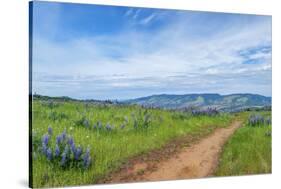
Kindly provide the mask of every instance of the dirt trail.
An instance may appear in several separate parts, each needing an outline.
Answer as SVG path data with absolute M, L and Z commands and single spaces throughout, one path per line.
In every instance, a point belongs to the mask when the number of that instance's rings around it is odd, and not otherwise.
M 234 121 L 229 127 L 225 128 L 219 128 L 214 131 L 209 135 L 190 145 L 191 146 L 181 147 L 179 150 L 160 160 L 152 163 L 148 160 L 144 161 L 138 161 L 134 162 L 130 169 L 122 170 L 114 174 L 107 180 L 102 182 L 111 183 L 121 182 L 144 181 L 149 181 L 170 180 L 177 179 L 198 178 L 202 177 L 211 176 L 218 164 L 219 160 L 220 153 L 224 144 L 227 140 L 234 132 L 237 129 L 241 126 L 242 122 L 238 121 Z

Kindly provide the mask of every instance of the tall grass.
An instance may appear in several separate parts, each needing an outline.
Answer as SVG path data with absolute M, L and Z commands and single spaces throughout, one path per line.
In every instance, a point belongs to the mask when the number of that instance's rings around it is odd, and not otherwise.
M 223 114 L 211 116 L 204 115 L 194 116 L 186 113 L 155 109 L 146 109 L 136 106 L 100 105 L 87 104 L 79 102 L 68 102 L 52 104 L 37 100 L 33 102 L 33 123 L 32 128 L 33 138 L 32 142 L 34 146 L 32 153 L 33 157 L 32 177 L 32 183 L 33 187 L 46 187 L 93 184 L 100 178 L 117 168 L 130 157 L 141 154 L 153 149 L 159 148 L 168 142 L 178 137 L 189 135 L 195 137 L 199 137 L 205 135 L 218 127 L 224 127 L 228 125 L 233 117 L 228 114 Z M 52 163 L 44 156 L 40 155 L 40 147 L 41 137 L 47 133 L 50 126 L 52 129 L 52 135 L 56 136 L 66 131 L 74 140 L 78 144 L 85 148 L 90 147 L 91 166 L 87 169 L 81 169 L 74 167 L 65 168 Z M 54 148 L 56 143 L 55 137 L 50 138 L 49 145 Z
M 262 112 L 262 115 L 253 115 L 245 114 L 242 116 L 249 116 L 249 120 L 245 121 L 245 125 L 239 129 L 235 133 L 225 146 L 221 158 L 220 163 L 215 175 L 220 176 L 238 175 L 253 174 L 271 173 L 272 164 L 271 131 L 271 122 L 268 121 L 268 117 L 270 117 L 271 112 Z M 264 120 L 266 121 L 260 122 L 252 119 Z

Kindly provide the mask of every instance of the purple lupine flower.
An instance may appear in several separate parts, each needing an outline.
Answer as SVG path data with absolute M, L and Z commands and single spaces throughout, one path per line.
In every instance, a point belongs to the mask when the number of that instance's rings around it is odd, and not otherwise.
M 46 144 L 44 143 L 42 143 L 42 152 L 45 156 L 47 154 L 47 150 L 48 148 Z
M 48 148 L 47 153 L 46 151 L 46 156 L 49 161 L 52 159 L 52 152 L 51 148 Z
M 75 143 L 73 142 L 70 146 L 72 153 L 75 154 L 76 150 Z
M 56 138 L 56 142 L 58 145 L 61 144 L 62 140 L 63 140 L 63 136 L 62 135 L 58 135 Z
M 106 128 L 107 131 L 111 131 L 112 130 L 112 126 L 111 128 L 110 124 L 107 124 L 105 128 Z
M 205 115 L 210 116 L 214 116 L 220 113 L 219 112 L 216 108 L 214 108 L 208 107 L 207 109 L 199 110 L 194 110 L 194 108 L 191 112 L 192 115 L 195 116 Z
M 55 152 L 55 157 L 58 157 L 60 154 L 60 149 L 58 145 L 56 145 Z
M 97 124 L 98 129 L 102 129 L 102 122 L 98 121 Z
M 68 144 L 71 146 L 74 142 L 73 138 L 70 136 L 68 140 Z
M 60 161 L 61 166 L 65 166 L 65 165 L 67 161 L 67 154 L 64 152 L 63 151 L 61 162 Z
M 62 136 L 62 140 L 65 140 L 66 138 L 66 131 L 65 129 L 61 135 Z
M 264 117 L 258 114 L 256 115 L 250 115 L 249 119 L 248 120 L 248 124 L 251 126 L 260 126 L 268 122 L 267 121 L 267 120 L 264 119 Z
M 69 152 L 69 146 L 66 145 L 64 149 L 64 152 L 67 156 Z
M 45 144 L 47 147 L 49 140 L 49 136 L 50 135 L 46 134 L 44 136 L 43 134 L 42 140 L 42 144 Z
M 53 130 L 51 126 L 49 126 L 48 129 L 48 134 L 51 135 L 53 134 Z
M 90 124 L 88 120 L 86 118 L 83 122 L 83 124 L 87 129 L 90 125 Z
M 94 131 L 96 128 L 97 130 L 97 125 L 95 123 L 93 126 Z
M 69 148 L 66 144 L 63 154 L 62 152 L 61 166 L 64 166 L 66 164 L 69 152 Z
M 90 148 L 88 147 L 85 154 L 84 154 L 83 158 L 83 162 L 84 168 L 88 168 L 91 162 L 90 152 Z
M 91 162 L 91 158 L 89 155 L 88 157 L 84 159 L 84 168 L 86 169 L 90 166 Z
M 79 159 L 82 154 L 82 149 L 79 145 L 76 149 L 74 156 L 75 160 L 79 160 Z

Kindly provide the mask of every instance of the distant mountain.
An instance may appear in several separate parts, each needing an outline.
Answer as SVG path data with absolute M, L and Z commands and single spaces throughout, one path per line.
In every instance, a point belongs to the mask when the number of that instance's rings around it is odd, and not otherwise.
M 171 109 L 180 109 L 194 107 L 198 107 L 202 108 L 213 107 L 223 111 L 236 111 L 242 109 L 248 108 L 257 107 L 271 106 L 271 97 L 264 96 L 255 94 L 232 94 L 228 95 L 210 94 L 196 94 L 174 95 L 162 94 L 160 95 L 154 95 L 146 97 L 138 98 L 124 101 L 124 103 L 129 104 L 136 104 L 145 106 L 149 107 L 153 107 Z

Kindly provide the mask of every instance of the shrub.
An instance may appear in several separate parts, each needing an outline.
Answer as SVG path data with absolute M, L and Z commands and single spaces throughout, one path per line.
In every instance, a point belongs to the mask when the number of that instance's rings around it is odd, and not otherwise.
M 53 121 L 59 120 L 58 121 L 65 119 L 68 119 L 68 115 L 66 115 L 66 114 L 62 112 L 63 113 L 59 113 L 57 112 L 54 111 L 50 112 L 48 117 Z

